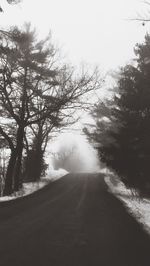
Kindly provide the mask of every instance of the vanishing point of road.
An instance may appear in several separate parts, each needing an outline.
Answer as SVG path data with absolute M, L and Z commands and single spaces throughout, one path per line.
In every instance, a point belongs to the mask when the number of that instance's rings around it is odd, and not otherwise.
M 0 203 L 0 266 L 150 266 L 150 241 L 149 237 L 139 224 L 130 216 L 121 202 L 113 195 L 109 191 L 102 174 L 69 174 L 64 177 L 48 185 L 42 189 L 28 196 L 8 202 L 4 202 Z

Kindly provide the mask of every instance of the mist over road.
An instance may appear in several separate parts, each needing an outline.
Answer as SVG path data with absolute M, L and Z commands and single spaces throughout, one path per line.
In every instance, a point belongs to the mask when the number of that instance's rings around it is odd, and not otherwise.
M 31 195 L 9 202 L 4 202 L 0 203 L 0 266 L 98 266 L 143 266 L 150 265 L 150 242 L 149 238 L 138 223 L 127 213 L 121 202 L 110 193 L 104 181 L 104 176 L 101 174 L 69 174 L 64 177 L 36 192 Z

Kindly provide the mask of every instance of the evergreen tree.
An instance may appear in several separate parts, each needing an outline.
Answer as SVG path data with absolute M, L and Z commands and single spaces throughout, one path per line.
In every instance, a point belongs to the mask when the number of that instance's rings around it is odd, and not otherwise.
M 105 104 L 105 114 L 102 119 L 100 119 L 101 115 L 102 104 L 97 105 L 94 110 L 96 122 L 96 128 L 91 136 L 101 144 L 99 150 L 101 159 L 110 167 L 116 171 L 121 178 L 128 186 L 139 189 L 142 191 L 146 191 L 150 184 L 150 36 L 146 35 L 144 44 L 137 44 L 135 48 L 136 60 L 136 66 L 128 65 L 120 70 L 117 87 L 117 92 L 110 105 Z M 107 122 L 105 118 L 107 117 Z

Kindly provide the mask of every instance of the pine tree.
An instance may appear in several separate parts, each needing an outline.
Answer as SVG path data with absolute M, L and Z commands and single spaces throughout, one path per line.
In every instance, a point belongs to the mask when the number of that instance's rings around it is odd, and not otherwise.
M 113 98 L 111 106 L 106 104 L 106 109 L 110 110 L 104 115 L 108 118 L 107 122 L 105 119 L 100 120 L 100 116 L 102 104 L 99 104 L 94 111 L 98 113 L 95 117 L 97 123 L 96 126 L 96 130 L 92 133 L 96 139 L 100 144 L 99 150 L 101 159 L 110 167 L 115 170 L 124 182 L 126 184 L 131 187 L 136 188 L 142 191 L 146 191 L 148 189 L 150 182 L 150 36 L 146 35 L 144 44 L 137 44 L 135 48 L 136 60 L 136 65 L 127 65 L 120 70 L 117 87 L 117 92 Z

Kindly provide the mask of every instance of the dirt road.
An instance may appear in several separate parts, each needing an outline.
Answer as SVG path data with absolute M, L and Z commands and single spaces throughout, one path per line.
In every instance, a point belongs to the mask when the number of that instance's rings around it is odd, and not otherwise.
M 127 213 L 121 202 L 108 192 L 107 186 L 104 181 L 104 176 L 99 174 L 70 174 L 51 184 L 29 196 L 9 202 L 0 203 L 0 266 L 150 266 L 150 240 L 139 224 Z

